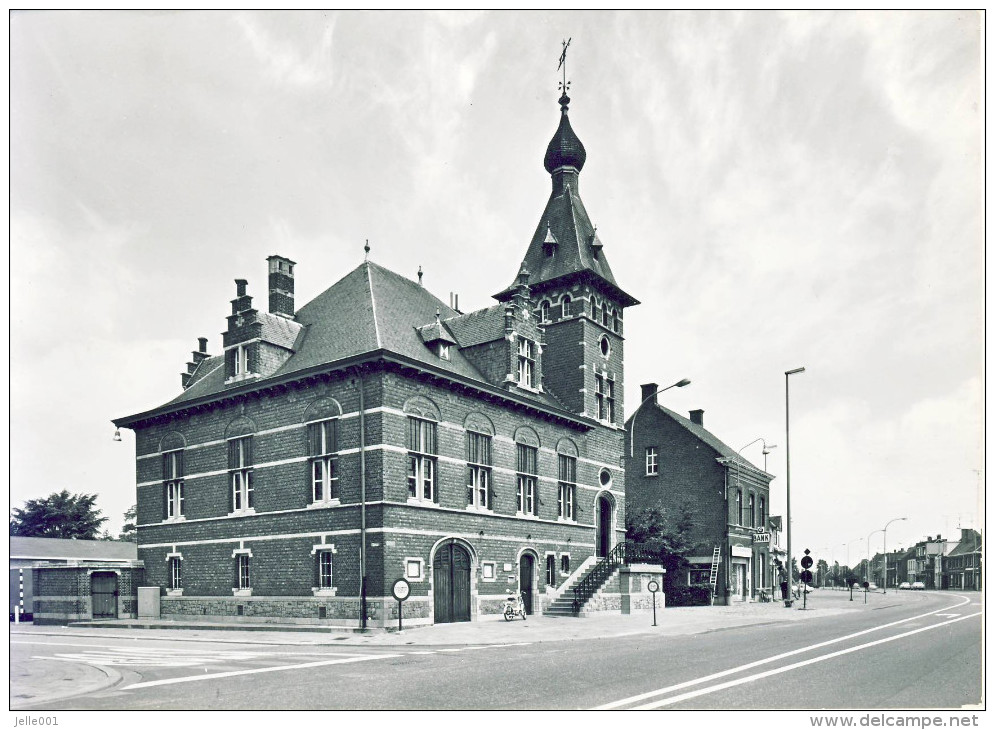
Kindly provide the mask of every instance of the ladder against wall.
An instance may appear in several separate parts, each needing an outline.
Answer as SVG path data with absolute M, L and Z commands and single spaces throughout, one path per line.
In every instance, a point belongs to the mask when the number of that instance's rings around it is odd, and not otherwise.
M 718 571 L 720 560 L 721 550 L 719 546 L 716 546 L 713 551 L 709 582 L 711 587 L 712 601 L 712 605 L 714 605 L 717 583 Z

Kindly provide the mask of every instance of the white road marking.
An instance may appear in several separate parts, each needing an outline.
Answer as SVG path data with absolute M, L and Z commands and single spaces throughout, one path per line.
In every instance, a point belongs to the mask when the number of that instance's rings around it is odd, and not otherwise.
M 673 704 L 688 699 L 712 693 L 725 689 L 772 676 L 837 657 L 910 636 L 921 632 L 928 631 L 953 623 L 981 615 L 980 611 L 979 613 L 964 616 L 929 626 L 916 629 L 899 634 L 845 649 L 785 666 L 683 694 L 636 707 L 630 709 L 644 710 L 653 709 Z
M 302 669 L 390 658 L 399 658 L 401 654 L 384 654 L 382 655 L 352 656 L 353 657 L 293 665 L 287 665 L 216 673 L 174 678 L 138 683 L 121 688 L 124 691 L 174 684 L 218 679 L 236 676 Z
M 742 665 L 726 670 L 668 687 L 602 705 L 594 708 L 604 710 L 613 709 L 636 702 L 714 680 L 783 659 L 844 641 L 877 631 L 933 615 L 948 609 L 938 609 L 938 610 L 888 623 L 868 629 L 815 644 Z M 965 605 L 961 603 L 950 608 L 955 608 Z
M 935 616 L 942 617 L 957 617 L 961 615 L 962 614 L 956 613 L 939 613 Z

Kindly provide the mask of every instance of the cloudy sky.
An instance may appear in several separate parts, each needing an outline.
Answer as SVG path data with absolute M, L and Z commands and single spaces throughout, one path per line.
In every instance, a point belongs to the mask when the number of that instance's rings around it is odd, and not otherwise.
M 895 517 L 909 517 L 888 530 L 890 547 L 982 522 L 983 275 L 979 16 L 972 12 L 618 13 L 436 13 L 26 12 L 11 17 L 11 504 L 63 488 L 97 494 L 114 533 L 134 496 L 133 436 L 114 444 L 111 418 L 146 410 L 174 397 L 198 335 L 217 353 L 236 278 L 247 278 L 256 297 L 265 292 L 265 257 L 276 252 L 297 260 L 297 303 L 302 305 L 361 262 L 366 238 L 375 262 L 412 278 L 422 265 L 426 286 L 443 299 L 456 290 L 463 310 L 485 307 L 512 280 L 550 191 L 541 158 L 558 121 L 556 66 L 562 38 L 570 37 L 571 121 L 589 151 L 580 189 L 620 284 L 643 303 L 627 312 L 626 414 L 638 405 L 639 383 L 692 379 L 692 386 L 663 394 L 660 402 L 680 412 L 703 407 L 706 426 L 736 450 L 759 437 L 777 445 L 769 457 L 776 511 L 783 511 L 785 459 L 784 370 L 806 366 L 791 382 L 793 544 L 843 561 L 863 555 L 868 534 Z M 755 443 L 742 453 L 762 467 L 761 446 Z

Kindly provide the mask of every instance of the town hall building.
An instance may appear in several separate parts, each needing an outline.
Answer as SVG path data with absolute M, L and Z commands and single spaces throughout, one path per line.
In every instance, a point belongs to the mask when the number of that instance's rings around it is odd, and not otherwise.
M 587 152 L 570 125 L 566 93 L 562 94 L 560 122 L 543 159 L 553 188 L 522 260 L 488 308 L 463 314 L 415 282 L 367 259 L 299 309 L 294 299 L 295 261 L 282 255 L 269 256 L 265 309 L 255 303 L 246 280 L 238 278 L 220 351 L 211 354 L 203 337 L 182 378 L 182 393 L 165 405 L 114 421 L 137 435 L 138 556 L 144 565 L 144 586 L 160 587 L 162 617 L 388 626 L 398 618 L 390 587 L 403 577 L 412 588 L 403 610 L 406 625 L 498 618 L 509 591 L 522 591 L 529 613 L 542 612 L 558 600 L 625 536 L 625 475 L 623 461 L 624 311 L 639 302 L 617 284 L 578 190 Z M 615 574 L 591 600 L 608 609 L 622 609 L 642 587 Z

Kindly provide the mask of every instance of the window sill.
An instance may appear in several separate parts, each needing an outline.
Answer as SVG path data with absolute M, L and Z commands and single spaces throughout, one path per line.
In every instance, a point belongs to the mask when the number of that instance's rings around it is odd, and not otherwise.
M 439 507 L 440 505 L 434 501 L 429 499 L 408 496 L 407 500 L 407 504 L 412 505 L 424 506 Z
M 186 517 L 182 515 L 174 517 L 168 517 L 163 520 L 163 524 L 168 524 L 186 521 Z
M 241 588 L 232 588 L 233 596 L 238 597 L 248 597 L 252 596 L 252 588 L 239 589 Z
M 183 595 L 183 589 L 166 589 L 166 597 L 178 597 Z
M 526 519 L 538 520 L 539 516 L 535 514 L 522 512 L 518 511 L 520 512 L 516 512 L 516 517 Z
M 574 518 L 566 518 L 561 516 L 557 518 L 557 523 L 572 524 L 577 524 L 577 520 Z
M 255 515 L 256 513 L 255 509 L 250 507 L 245 509 L 232 511 L 228 515 L 228 517 L 239 517 L 244 516 Z
M 647 473 L 643 476 L 650 477 L 655 477 L 659 476 L 659 473 L 657 472 L 653 473 Z
M 335 596 L 337 593 L 337 587 L 327 588 L 321 588 L 315 587 L 311 589 L 315 597 L 328 596 Z
M 309 509 L 320 509 L 339 506 L 341 503 L 339 498 L 332 498 L 334 499 L 317 501 L 308 504 L 306 508 Z
M 474 505 L 467 505 L 465 510 L 472 512 L 484 514 L 493 514 L 493 508 L 481 507 Z

